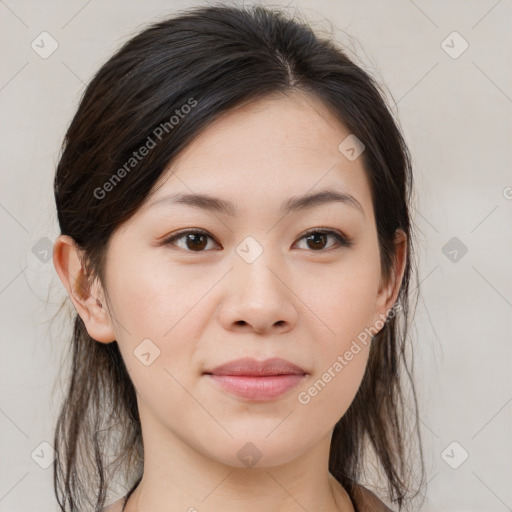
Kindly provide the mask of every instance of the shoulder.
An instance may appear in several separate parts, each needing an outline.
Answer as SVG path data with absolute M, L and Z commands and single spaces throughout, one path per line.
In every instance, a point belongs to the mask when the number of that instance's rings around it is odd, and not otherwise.
M 124 501 L 126 497 L 124 496 L 111 504 L 100 510 L 102 511 L 99 512 L 121 512 L 124 502 Z
M 355 484 L 353 492 L 354 496 L 354 501 L 360 512 L 393 512 L 390 508 L 385 505 L 375 494 L 368 489 L 359 484 Z

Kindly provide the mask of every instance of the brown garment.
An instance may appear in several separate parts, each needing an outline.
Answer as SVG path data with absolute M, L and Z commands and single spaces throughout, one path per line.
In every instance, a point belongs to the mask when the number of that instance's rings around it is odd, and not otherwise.
M 352 501 L 356 512 L 393 512 L 390 508 L 385 505 L 374 493 L 359 484 L 355 484 Z

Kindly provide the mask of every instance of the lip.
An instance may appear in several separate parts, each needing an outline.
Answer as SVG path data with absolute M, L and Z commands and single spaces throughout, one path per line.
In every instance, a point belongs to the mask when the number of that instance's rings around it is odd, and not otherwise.
M 256 401 L 268 401 L 282 395 L 297 386 L 307 375 L 306 371 L 297 365 L 281 358 L 273 358 L 262 361 L 249 358 L 243 358 L 228 362 L 203 373 L 226 391 L 246 399 Z
M 220 365 L 211 370 L 208 370 L 203 373 L 218 375 L 261 376 L 300 374 L 302 375 L 307 373 L 306 370 L 291 362 L 281 358 L 272 358 L 261 361 L 251 358 L 240 358 Z

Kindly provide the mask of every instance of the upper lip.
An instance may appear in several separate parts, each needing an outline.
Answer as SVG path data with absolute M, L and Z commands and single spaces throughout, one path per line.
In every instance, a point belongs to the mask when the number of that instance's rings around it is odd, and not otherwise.
M 296 374 L 306 374 L 307 372 L 299 366 L 281 358 L 273 358 L 260 361 L 250 358 L 242 358 L 225 363 L 210 370 L 204 372 L 205 374 L 222 375 L 234 375 L 257 376 L 283 375 Z

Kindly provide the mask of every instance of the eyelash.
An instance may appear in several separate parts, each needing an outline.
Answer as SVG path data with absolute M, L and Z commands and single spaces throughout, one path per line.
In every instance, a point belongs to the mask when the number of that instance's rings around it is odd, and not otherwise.
M 338 242 L 339 246 L 333 248 L 317 250 L 311 250 L 307 252 L 322 253 L 345 247 L 349 247 L 353 245 L 352 241 L 341 233 L 335 230 L 324 228 L 312 228 L 303 233 L 299 239 L 300 240 L 312 234 L 332 235 Z M 173 245 L 172 243 L 176 240 L 183 238 L 187 235 L 194 234 L 204 235 L 213 240 L 215 239 L 206 231 L 198 229 L 191 229 L 189 230 L 180 232 L 163 241 L 161 245 Z M 181 249 L 187 252 L 195 253 L 208 252 L 204 250 L 198 251 L 194 251 L 186 249 Z

